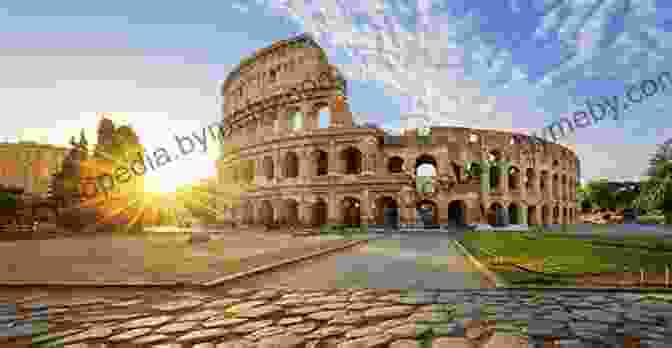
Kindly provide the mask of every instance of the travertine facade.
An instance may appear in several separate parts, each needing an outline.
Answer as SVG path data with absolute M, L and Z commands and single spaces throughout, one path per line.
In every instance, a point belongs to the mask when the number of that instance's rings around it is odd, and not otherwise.
M 39 144 L 35 142 L 19 142 L 17 143 L 0 143 L 0 184 L 10 186 L 23 188 L 27 194 L 43 195 L 48 192 L 49 182 L 51 175 L 61 170 L 62 164 L 67 152 L 67 148 L 46 144 Z
M 233 157 L 238 166 L 227 166 L 230 160 L 219 160 L 218 169 L 219 182 L 230 180 L 251 185 L 237 206 L 226 208 L 229 217 L 243 224 L 276 223 L 319 225 L 326 223 L 351 224 L 416 223 L 418 212 L 432 209 L 430 224 L 469 223 L 513 224 L 572 223 L 576 220 L 575 190 L 577 177 L 577 156 L 567 148 L 554 144 L 519 144 L 510 132 L 442 127 L 431 129 L 431 144 L 414 132 L 394 138 L 380 129 L 355 126 L 347 102 L 345 81 L 335 68 L 327 63 L 322 50 L 309 36 L 300 37 L 276 43 L 245 60 L 223 83 L 225 143 L 234 144 L 240 149 Z M 415 177 L 417 166 L 428 163 L 435 167 L 436 173 L 430 185 L 433 192 L 418 192 Z M 328 127 L 320 127 L 320 118 L 329 118 Z

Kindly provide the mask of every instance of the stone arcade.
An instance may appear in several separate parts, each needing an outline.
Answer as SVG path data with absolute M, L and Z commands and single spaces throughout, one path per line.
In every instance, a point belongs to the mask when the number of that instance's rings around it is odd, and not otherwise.
M 561 145 L 520 141 L 526 136 L 500 131 L 445 127 L 431 127 L 431 141 L 420 141 L 414 131 L 395 138 L 379 128 L 355 126 L 347 101 L 347 84 L 338 70 L 327 62 L 321 48 L 307 34 L 292 39 L 278 42 L 248 58 L 229 76 L 222 86 L 225 144 L 236 144 L 235 162 L 246 165 L 227 166 L 224 159 L 218 161 L 218 180 L 249 184 L 252 189 L 248 190 L 234 206 L 222 207 L 227 218 L 244 225 L 262 224 L 276 222 L 293 225 L 316 226 L 324 224 L 415 224 L 419 218 L 425 224 L 567 224 L 576 221 L 575 193 L 578 159 L 574 153 Z M 432 190 L 417 190 L 417 167 L 428 164 L 435 168 L 435 175 L 431 180 Z

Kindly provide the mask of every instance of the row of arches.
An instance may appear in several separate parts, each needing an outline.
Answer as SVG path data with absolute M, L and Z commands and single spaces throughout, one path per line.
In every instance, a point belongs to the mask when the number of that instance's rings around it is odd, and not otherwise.
M 566 199 L 575 199 L 576 182 L 574 178 L 565 174 L 552 173 L 547 170 L 538 171 L 533 168 L 527 168 L 523 174 L 517 166 L 512 165 L 507 168 L 499 165 L 494 165 L 489 168 L 488 176 L 490 190 L 494 191 L 502 189 L 503 176 L 507 177 L 509 191 L 519 190 L 524 186 L 527 192 L 546 192 L 550 188 L 551 197 Z M 280 161 L 282 165 L 281 170 L 276 173 L 275 162 L 272 156 L 266 156 L 261 159 L 260 167 L 266 180 L 272 180 L 277 176 L 287 178 L 297 178 L 300 174 L 300 164 L 299 155 L 295 152 L 291 151 L 284 154 Z M 356 146 L 350 146 L 340 152 L 334 159 L 343 161 L 342 167 L 339 171 L 344 174 L 353 175 L 362 174 L 364 156 Z M 324 176 L 329 173 L 330 157 L 327 151 L 315 148 L 309 155 L 310 176 Z M 465 168 L 452 161 L 449 169 L 458 180 L 480 180 L 483 175 L 481 165 L 474 161 Z M 437 176 L 438 161 L 431 155 L 424 154 L 415 159 L 415 172 L 418 177 Z M 404 159 L 399 156 L 393 156 L 387 160 L 387 168 L 390 173 L 404 173 Z M 244 171 L 245 175 L 233 175 L 234 181 L 240 179 L 252 181 L 254 177 L 254 168 Z M 493 161 L 502 161 L 499 157 L 493 156 Z
M 310 129 L 325 129 L 330 127 L 332 122 L 332 107 L 327 103 L 322 101 L 315 104 L 307 110 L 297 106 L 290 106 L 283 112 L 271 112 L 261 115 L 254 119 L 242 123 L 232 130 L 231 137 L 245 137 L 245 142 L 256 141 L 258 137 L 270 136 L 279 132 L 291 131 L 291 132 Z
M 329 219 L 329 204 L 324 198 L 318 198 L 303 208 L 295 199 L 286 199 L 278 201 L 263 200 L 256 206 L 249 201 L 241 207 L 241 210 L 234 209 L 234 215 L 241 214 L 243 224 L 252 225 L 256 224 L 267 225 L 271 224 L 292 225 L 306 225 L 314 227 L 319 227 L 329 222 L 348 225 L 361 225 L 364 221 L 362 214 L 362 203 L 359 199 L 352 197 L 346 197 L 339 201 L 336 208 L 338 212 L 336 221 Z M 440 215 L 445 215 L 440 212 L 436 202 L 429 200 L 423 200 L 416 202 L 414 208 L 415 212 L 414 221 L 403 221 L 401 208 L 395 197 L 385 196 L 374 200 L 374 208 L 371 212 L 374 219 L 368 222 L 375 225 L 397 227 L 403 223 L 437 227 L 441 224 L 458 227 L 470 223 L 478 223 L 478 220 L 467 221 L 467 212 L 468 206 L 464 200 L 455 200 L 450 202 L 445 213 L 446 219 L 440 220 Z M 567 224 L 572 223 L 576 217 L 574 208 L 548 204 L 538 206 L 534 205 L 525 206 L 515 201 L 507 204 L 495 202 L 486 207 L 480 204 L 480 210 L 485 222 L 493 226 L 500 226 L 524 224 L 535 225 Z M 302 214 L 301 209 L 307 209 Z

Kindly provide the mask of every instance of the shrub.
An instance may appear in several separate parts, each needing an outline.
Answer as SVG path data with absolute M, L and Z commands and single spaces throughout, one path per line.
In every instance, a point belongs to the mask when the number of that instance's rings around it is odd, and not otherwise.
M 664 220 L 664 216 L 649 215 L 647 216 L 641 216 L 637 218 L 637 223 L 641 224 L 650 225 L 660 224 L 664 224 L 665 218 Z

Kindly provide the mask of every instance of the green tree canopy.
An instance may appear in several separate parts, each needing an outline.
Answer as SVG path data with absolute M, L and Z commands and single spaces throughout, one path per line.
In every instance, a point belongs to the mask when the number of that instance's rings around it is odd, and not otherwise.
M 15 211 L 18 207 L 19 201 L 18 197 L 14 194 L 9 192 L 0 191 L 0 211 L 3 214 L 7 214 Z

